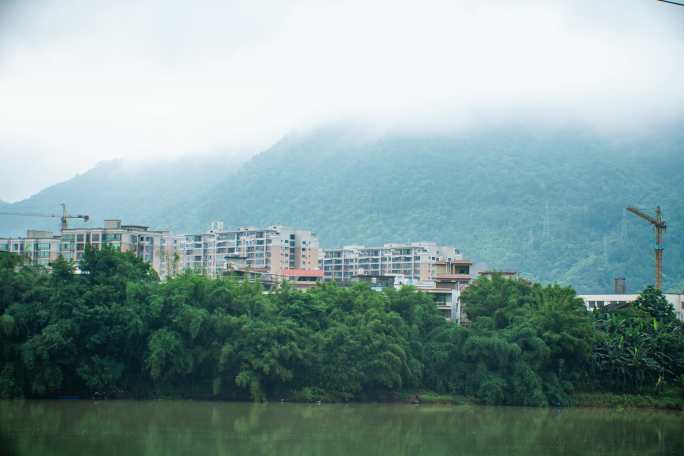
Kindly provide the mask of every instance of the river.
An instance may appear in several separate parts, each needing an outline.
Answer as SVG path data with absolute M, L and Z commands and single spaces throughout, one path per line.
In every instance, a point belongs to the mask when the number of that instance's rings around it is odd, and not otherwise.
M 684 413 L 647 410 L 565 409 L 540 409 L 505 407 L 357 404 L 351 405 L 261 404 L 183 401 L 0 401 L 0 455 L 85 455 L 94 456 L 117 455 L 321 455 L 325 456 L 406 455 L 665 455 L 684 454 Z

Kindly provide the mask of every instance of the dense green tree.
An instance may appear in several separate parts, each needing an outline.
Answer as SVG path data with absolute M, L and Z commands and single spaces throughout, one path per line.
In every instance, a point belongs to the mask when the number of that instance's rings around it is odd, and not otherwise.
M 592 379 L 596 382 L 594 387 L 626 392 L 659 391 L 668 383 L 676 383 L 684 372 L 684 337 L 682 323 L 677 320 L 671 306 L 659 290 L 649 286 L 633 304 L 623 309 L 608 309 L 596 314 L 594 322 L 596 337 L 592 355 L 593 365 Z
M 476 340 L 485 346 L 479 348 L 477 359 L 486 360 L 489 352 L 490 363 L 480 361 L 476 368 L 489 380 L 480 394 L 486 396 L 489 403 L 501 394 L 515 403 L 530 405 L 548 402 L 556 404 L 570 402 L 570 393 L 583 381 L 583 375 L 590 363 L 593 332 L 590 317 L 581 299 L 577 298 L 573 289 L 553 285 L 545 287 L 522 280 L 507 278 L 497 273 L 490 277 L 478 278 L 462 295 L 465 311 L 472 322 L 472 331 L 478 335 Z
M 105 397 L 180 397 L 267 400 L 283 398 L 343 400 L 375 400 L 405 390 L 429 390 L 468 396 L 485 404 L 536 405 L 569 403 L 575 389 L 640 392 L 657 392 L 678 382 L 684 372 L 684 345 L 681 326 L 661 292 L 648 287 L 635 304 L 591 315 L 570 288 L 540 285 L 496 275 L 476 280 L 461 296 L 470 325 L 458 326 L 443 319 L 429 294 L 407 287 L 377 292 L 362 283 L 347 288 L 323 283 L 304 293 L 285 284 L 274 293 L 265 293 L 259 284 L 227 278 L 215 280 L 187 273 L 162 282 L 141 259 L 106 248 L 86 251 L 78 266 L 61 258 L 51 264 L 51 271 L 27 266 L 11 255 L 0 258 L 0 397 L 51 397 L 65 395 Z

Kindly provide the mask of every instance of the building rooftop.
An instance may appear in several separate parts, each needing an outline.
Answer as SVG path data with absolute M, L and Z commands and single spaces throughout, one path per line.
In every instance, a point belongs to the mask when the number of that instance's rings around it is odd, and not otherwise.
M 472 277 L 468 274 L 439 274 L 435 276 L 435 280 L 439 281 L 454 280 L 470 280 Z
M 319 270 L 305 269 L 284 269 L 281 274 L 286 277 L 323 277 L 324 275 L 323 271 Z
M 121 225 L 121 229 L 128 230 L 133 230 L 146 231 L 150 228 L 148 226 L 138 225 Z

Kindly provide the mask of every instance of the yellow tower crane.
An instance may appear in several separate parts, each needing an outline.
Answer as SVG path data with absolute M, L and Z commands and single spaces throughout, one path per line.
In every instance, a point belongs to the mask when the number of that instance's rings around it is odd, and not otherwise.
M 60 218 L 60 230 L 63 231 L 68 228 L 68 219 L 81 219 L 87 223 L 90 217 L 87 215 L 69 215 L 66 208 L 65 204 L 61 203 L 62 211 L 62 215 L 54 214 L 26 213 L 6 212 L 0 212 L 0 215 L 18 216 L 41 217 Z
M 661 209 L 658 205 L 656 212 L 655 218 L 634 207 L 627 207 L 627 210 L 641 218 L 646 220 L 654 226 L 656 235 L 655 256 L 655 285 L 657 289 L 662 289 L 662 264 L 664 247 L 663 246 L 663 236 L 667 227 L 666 223 L 662 218 Z

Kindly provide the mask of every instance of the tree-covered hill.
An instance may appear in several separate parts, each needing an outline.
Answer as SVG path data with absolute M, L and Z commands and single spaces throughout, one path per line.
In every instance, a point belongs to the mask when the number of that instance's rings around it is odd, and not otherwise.
M 668 224 L 665 257 L 665 288 L 684 289 L 684 209 L 682 183 L 684 134 L 673 128 L 629 138 L 604 137 L 584 131 L 546 132 L 505 129 L 449 134 L 405 134 L 369 135 L 352 128 L 337 127 L 290 135 L 236 169 L 211 163 L 190 168 L 188 159 L 116 180 L 108 180 L 112 167 L 108 165 L 49 189 L 28 200 L 10 207 L 36 210 L 45 200 L 55 205 L 63 201 L 76 210 L 186 232 L 205 230 L 211 220 L 223 220 L 228 227 L 281 223 L 313 229 L 324 246 L 429 240 L 456 245 L 470 258 L 488 268 L 517 270 L 539 281 L 557 281 L 574 286 L 579 292 L 610 291 L 613 277 L 624 276 L 631 291 L 653 282 L 653 234 L 650 225 L 623 210 L 628 205 L 637 204 L 650 211 L 660 204 Z M 0 217 L 0 233 L 34 224 L 32 219 L 12 220 L 13 226 Z
M 665 282 L 668 288 L 684 286 L 684 210 L 681 172 L 684 168 L 684 134 L 671 134 L 618 141 L 580 132 L 537 135 L 516 131 L 493 131 L 463 135 L 420 135 L 367 138 L 332 129 L 288 138 L 244 165 L 238 172 L 188 207 L 168 217 L 193 212 L 193 218 L 177 218 L 184 221 L 183 228 L 197 228 L 196 221 L 224 220 L 228 226 L 282 223 L 311 228 L 318 233 L 323 246 L 428 240 L 456 245 L 469 257 L 491 268 L 519 270 L 538 280 L 571 284 L 583 292 L 610 290 L 613 277 L 625 276 L 630 290 L 641 289 L 653 280 L 653 232 L 647 223 L 625 212 L 625 206 L 638 203 L 648 209 L 660 204 L 670 226 L 666 237 Z
M 154 227 L 169 228 L 158 224 L 158 215 L 175 206 L 195 197 L 199 193 L 203 193 L 237 168 L 239 162 L 233 157 L 188 157 L 184 160 L 151 162 L 132 164 L 117 160 L 103 162 L 86 172 L 63 182 L 53 185 L 22 201 L 4 206 L 0 203 L 0 211 L 22 213 L 61 214 L 60 204 L 65 203 L 71 214 L 88 214 L 91 218 L 90 226 L 101 226 L 103 219 L 118 218 L 131 223 L 147 223 Z M 8 216 L 0 216 L 0 236 L 9 235 L 17 236 L 24 235 L 27 228 L 58 230 L 60 219 Z M 69 222 L 72 226 L 83 225 L 77 219 Z

